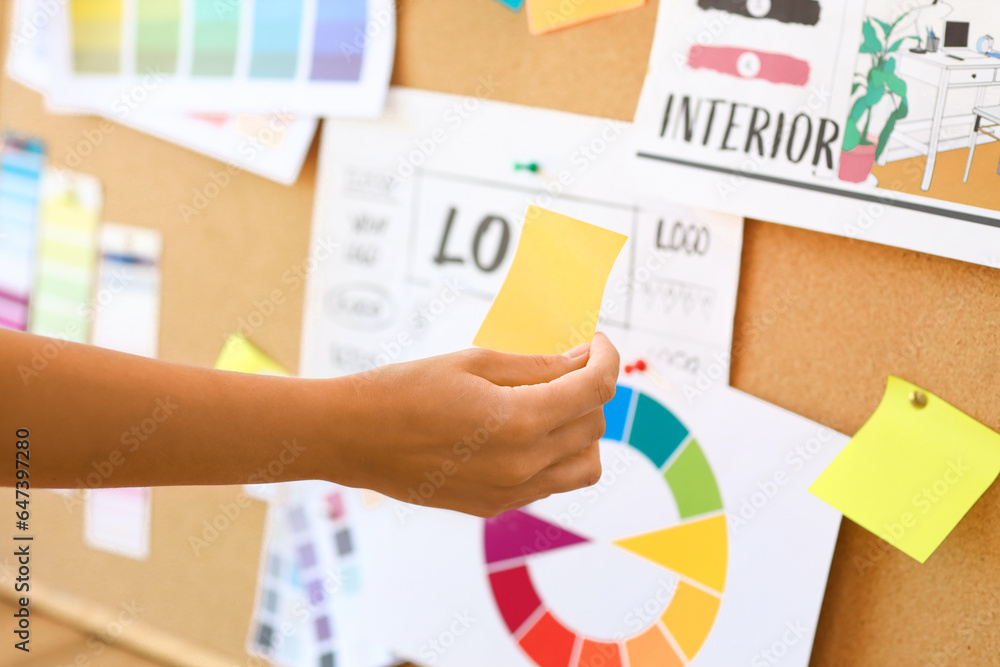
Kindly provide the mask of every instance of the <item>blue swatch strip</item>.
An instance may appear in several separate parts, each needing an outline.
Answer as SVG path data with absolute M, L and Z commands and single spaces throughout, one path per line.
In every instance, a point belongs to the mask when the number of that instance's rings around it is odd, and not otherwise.
M 250 78 L 293 79 L 297 70 L 303 7 L 303 0 L 257 0 L 254 5 L 252 51 L 249 74 Z
M 2 139 L 0 154 L 0 326 L 27 331 L 28 304 L 33 282 L 37 241 L 41 172 L 45 157 L 44 145 L 40 141 L 8 135 Z

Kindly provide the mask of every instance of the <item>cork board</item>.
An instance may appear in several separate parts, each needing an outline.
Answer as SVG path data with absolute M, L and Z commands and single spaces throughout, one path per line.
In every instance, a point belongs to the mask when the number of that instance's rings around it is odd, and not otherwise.
M 736 387 L 849 434 L 854 432 L 877 405 L 887 374 L 894 373 L 928 388 L 994 429 L 1000 429 L 1000 333 L 1000 271 L 906 251 L 757 221 L 747 222 L 731 382 Z M 100 176 L 106 191 L 105 220 L 160 228 L 165 239 L 160 357 L 171 361 L 211 366 L 224 338 L 280 280 L 281 274 L 306 256 L 316 165 L 315 144 L 297 185 L 287 188 L 243 173 L 188 224 L 178 212 L 221 166 L 214 161 L 118 126 L 104 136 L 78 169 Z M 995 545 L 1000 543 L 1000 490 L 995 484 L 925 565 L 919 565 L 846 520 L 838 542 L 813 654 L 813 666 L 996 664 L 1000 650 L 1000 565 Z M 235 488 L 163 488 L 154 491 L 152 558 L 143 564 L 87 550 L 82 545 L 81 514 L 54 495 L 39 497 L 34 509 L 40 538 L 33 573 L 44 586 L 112 608 L 134 599 L 144 608 L 143 623 L 245 664 L 244 645 L 264 520 L 264 505 L 255 502 L 198 557 L 187 542 L 240 491 Z M 544 37 L 529 36 L 524 17 L 488 0 L 401 0 L 395 84 L 470 95 L 484 76 L 494 78 L 498 100 L 625 119 L 634 113 L 653 33 L 656 4 Z M 56 164 L 98 124 L 96 118 L 49 116 L 37 95 L 0 78 L 0 125 L 44 136 Z M 253 334 L 254 340 L 289 368 L 297 367 L 302 293 L 287 293 L 287 299 Z M 761 650 L 779 638 L 760 637 Z

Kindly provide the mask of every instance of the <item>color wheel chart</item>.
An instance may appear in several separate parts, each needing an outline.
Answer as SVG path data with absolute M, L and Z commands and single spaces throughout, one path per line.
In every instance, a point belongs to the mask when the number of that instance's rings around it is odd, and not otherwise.
M 493 596 L 506 627 L 520 647 L 538 667 L 670 667 L 688 664 L 699 653 L 715 622 L 726 581 L 728 558 L 728 533 L 720 492 L 712 470 L 698 441 L 667 408 L 643 392 L 619 385 L 615 398 L 605 408 L 607 428 L 604 440 L 624 445 L 652 465 L 659 484 L 674 501 L 677 513 L 662 526 L 635 534 L 591 536 L 575 531 L 572 521 L 551 522 L 525 510 L 512 510 L 485 522 L 484 554 Z M 559 571 L 595 571 L 583 562 L 589 553 L 618 549 L 612 556 L 633 577 L 642 565 L 652 570 L 645 595 L 647 604 L 634 607 L 628 624 L 633 632 L 604 638 L 592 630 L 576 628 L 559 616 L 573 613 L 574 606 L 602 606 L 608 598 L 595 594 L 588 602 L 578 599 L 572 602 L 547 599 L 545 578 Z M 605 568 L 596 576 L 613 581 L 616 572 Z M 616 582 L 604 585 L 614 595 Z

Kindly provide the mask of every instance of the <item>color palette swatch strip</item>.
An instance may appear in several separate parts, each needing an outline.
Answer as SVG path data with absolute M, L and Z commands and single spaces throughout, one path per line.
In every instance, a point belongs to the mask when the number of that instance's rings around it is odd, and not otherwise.
M 360 585 L 360 569 L 348 505 L 340 489 L 321 490 L 314 486 L 308 489 L 296 488 L 289 490 L 291 497 L 280 504 L 272 505 L 266 557 L 260 585 L 250 642 L 252 650 L 283 666 L 333 667 L 346 661 L 342 642 L 351 640 L 336 623 L 343 611 L 337 599 L 357 592 Z
M 679 579 L 677 590 L 661 616 L 641 633 L 617 642 L 587 638 L 566 627 L 542 600 L 529 572 L 531 558 L 543 553 L 570 548 L 591 540 L 521 510 L 510 511 L 485 521 L 484 548 L 491 588 L 503 621 L 519 646 L 540 667 L 586 667 L 597 663 L 611 667 L 661 667 L 687 664 L 698 653 L 709 635 L 720 606 L 728 562 L 728 533 L 719 489 L 702 448 L 685 427 L 667 408 L 643 393 L 619 385 L 615 398 L 605 406 L 606 439 L 627 443 L 642 453 L 657 467 L 677 502 L 681 523 L 648 533 L 614 541 L 615 545 L 675 573 Z
M 34 283 L 38 211 L 45 151 L 42 142 L 8 135 L 0 138 L 0 227 L 0 326 L 25 331 L 28 327 L 29 302 Z
M 359 82 L 367 40 L 368 0 L 316 0 L 308 6 L 304 0 L 191 0 L 135 0 L 134 13 L 125 12 L 125 0 L 72 0 L 72 70 L 78 74 L 184 74 L 194 77 L 236 78 L 240 62 L 246 61 L 249 79 L 294 80 L 303 72 L 309 81 Z M 125 48 L 128 40 L 134 38 L 134 50 Z M 243 30 L 248 30 L 249 39 L 241 40 Z M 125 24 L 131 15 L 132 26 Z
M 43 172 L 37 275 L 31 303 L 29 329 L 32 333 L 83 343 L 89 342 L 90 323 L 96 311 L 87 309 L 91 301 L 98 251 L 98 227 L 101 213 L 102 199 L 100 182 L 95 177 L 63 170 L 48 169 Z

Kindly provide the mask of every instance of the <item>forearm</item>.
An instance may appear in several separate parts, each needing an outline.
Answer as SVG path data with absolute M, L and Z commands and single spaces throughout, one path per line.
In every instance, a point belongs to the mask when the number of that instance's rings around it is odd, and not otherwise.
M 601 471 L 598 442 L 604 432 L 603 404 L 613 398 L 619 363 L 618 353 L 604 335 L 562 356 L 516 355 L 475 349 L 375 369 L 366 373 L 322 381 L 250 375 L 183 366 L 0 329 L 0 451 L 8 452 L 7 464 L 0 462 L 0 485 L 13 486 L 28 471 L 31 488 L 64 488 L 257 483 L 317 479 L 370 488 L 398 499 L 488 516 L 597 481 Z M 16 468 L 25 431 L 30 432 L 28 468 Z
M 15 481 L 14 446 L 16 429 L 29 429 L 31 442 L 30 477 L 32 487 L 55 488 L 253 483 L 325 477 L 347 432 L 327 429 L 331 407 L 351 404 L 343 394 L 351 385 L 334 380 L 305 380 L 229 373 L 178 365 L 0 329 L 0 441 L 11 455 L 8 463 L 0 466 L 0 483 L 12 487 Z

